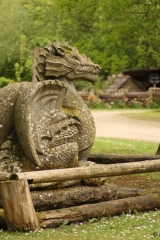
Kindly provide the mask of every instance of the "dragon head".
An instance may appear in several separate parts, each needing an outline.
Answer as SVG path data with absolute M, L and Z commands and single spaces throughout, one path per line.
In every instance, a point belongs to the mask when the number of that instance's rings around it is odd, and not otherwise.
M 63 77 L 64 77 L 70 81 L 86 80 L 92 83 L 95 83 L 98 79 L 98 74 L 100 70 L 101 69 L 99 65 L 95 64 L 91 61 L 91 59 L 86 57 L 85 54 L 80 54 L 77 49 L 76 47 L 70 47 L 66 44 L 61 44 L 57 42 L 55 43 L 46 45 L 43 49 L 40 49 L 39 56 L 37 60 L 38 62 L 36 69 L 38 74 L 37 73 L 37 77 L 38 81 L 43 81 L 49 79 L 59 79 Z

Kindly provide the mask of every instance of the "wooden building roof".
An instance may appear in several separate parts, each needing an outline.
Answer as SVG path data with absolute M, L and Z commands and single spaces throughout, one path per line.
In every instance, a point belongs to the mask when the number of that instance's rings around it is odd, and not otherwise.
M 116 92 L 121 89 L 128 89 L 131 93 L 131 91 L 134 92 L 140 91 L 140 92 L 144 91 L 143 87 L 133 78 L 130 76 L 127 75 L 123 76 L 117 76 L 114 81 L 114 83 L 107 88 L 106 92 Z

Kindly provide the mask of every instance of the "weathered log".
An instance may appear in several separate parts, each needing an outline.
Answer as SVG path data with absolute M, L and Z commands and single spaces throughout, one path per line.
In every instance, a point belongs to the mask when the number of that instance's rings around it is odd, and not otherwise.
M 120 154 L 102 154 L 96 153 L 98 154 L 90 154 L 88 158 L 88 161 L 92 161 L 96 163 L 107 164 L 123 163 L 130 162 L 144 161 L 149 160 L 153 160 L 160 159 L 160 155 L 142 155 Z
M 117 189 L 115 186 L 103 185 L 98 187 L 83 186 L 73 187 L 65 189 L 52 190 L 44 191 L 35 191 L 31 192 L 31 195 L 34 207 L 35 207 L 36 211 L 50 210 L 53 209 L 69 207 L 88 203 L 93 203 L 112 200 L 117 198 Z
M 76 186 L 65 189 L 49 190 L 47 188 L 39 191 L 31 191 L 31 195 L 33 204 L 36 211 L 50 210 L 55 209 L 68 207 L 89 203 L 93 203 L 111 200 L 115 199 L 119 199 L 138 196 L 142 196 L 151 193 L 153 193 L 153 191 L 142 189 L 120 188 L 115 187 L 117 186 L 111 185 L 106 184 L 98 187 L 94 186 Z M 2 208 L 2 201 L 0 198 L 0 208 Z
M 24 232 L 34 231 L 38 229 L 39 225 L 38 221 L 33 205 L 29 189 L 27 180 L 21 180 L 17 181 L 5 181 L 0 183 L 2 202 L 4 210 L 8 230 L 11 231 L 17 230 L 18 231 L 26 231 Z
M 80 180 L 70 180 L 72 181 L 58 182 L 46 183 L 30 184 L 29 187 L 31 191 L 34 190 L 52 190 L 56 189 L 65 188 L 71 187 L 77 185 L 82 181 Z
M 155 192 L 156 191 L 152 191 L 143 189 L 119 188 L 115 187 L 117 186 L 111 185 L 106 184 L 98 187 L 94 186 L 76 186 L 65 189 L 49 190 L 47 188 L 40 191 L 31 191 L 31 195 L 33 204 L 36 211 L 40 211 L 49 210 L 68 207 L 89 203 L 93 203 L 112 200 L 115 199 L 119 199 L 138 196 L 142 196 L 151 193 Z M 2 208 L 2 202 L 0 198 L 0 208 Z
M 117 200 L 103 202 L 87 205 L 89 204 L 74 207 L 55 210 L 49 211 L 44 211 L 40 212 L 40 214 L 37 213 L 40 222 L 40 226 L 44 228 L 56 227 L 58 226 L 66 220 L 70 223 L 77 222 L 85 221 L 87 219 L 92 218 L 96 218 L 105 216 L 109 216 L 117 214 L 134 212 L 135 210 L 140 211 L 155 209 L 160 207 L 160 195 L 156 194 L 148 194 L 148 195 L 129 198 L 128 198 Z
M 126 175 L 138 173 L 151 172 L 159 171 L 160 169 L 160 159 L 151 161 L 149 160 L 140 162 L 128 163 L 124 163 L 104 165 L 96 165 L 88 167 L 80 167 L 76 168 L 60 169 L 50 170 L 31 172 L 26 172 L 16 173 L 11 176 L 11 179 L 26 179 L 31 183 L 59 182 L 63 181 L 81 179 L 112 176 Z
M 143 196 L 150 193 L 153 193 L 153 191 L 144 189 L 139 189 L 123 188 L 118 188 L 117 193 L 117 199 L 121 199 L 130 197 Z
M 82 186 L 74 187 L 66 189 L 53 190 L 43 191 L 35 191 L 31 192 L 31 195 L 34 207 L 35 207 L 36 211 L 52 210 L 53 209 L 64 208 L 78 205 L 95 203 L 100 202 L 126 198 L 130 197 L 143 196 L 150 193 L 153 193 L 153 191 L 142 189 L 119 188 L 118 189 L 113 185 L 103 185 L 98 187 Z

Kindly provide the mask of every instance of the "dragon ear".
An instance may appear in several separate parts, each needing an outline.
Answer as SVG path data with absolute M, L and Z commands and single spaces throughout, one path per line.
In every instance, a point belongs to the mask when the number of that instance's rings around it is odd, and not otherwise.
M 65 55 L 65 50 L 61 47 L 60 43 L 56 42 L 57 43 L 52 44 L 53 47 L 57 56 L 61 56 L 61 57 Z

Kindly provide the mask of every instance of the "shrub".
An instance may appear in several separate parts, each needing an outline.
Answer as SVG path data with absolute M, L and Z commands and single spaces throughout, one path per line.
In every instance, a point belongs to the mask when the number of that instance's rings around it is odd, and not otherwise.
M 135 109 L 142 109 L 143 108 L 141 104 L 142 103 L 137 102 L 133 102 L 130 107 L 130 108 Z
M 125 103 L 121 101 L 117 101 L 113 102 L 114 103 L 110 106 L 113 106 L 110 108 L 115 109 L 122 109 L 126 108 Z
M 9 79 L 4 77 L 0 77 L 0 88 L 1 88 L 11 83 L 12 83 L 16 82 L 12 79 Z
M 104 102 L 94 101 L 89 101 L 87 104 L 90 109 L 105 109 L 106 107 L 105 108 L 105 103 Z
M 157 99 L 155 100 L 147 106 L 150 107 L 148 108 L 155 109 L 160 108 L 160 99 Z

